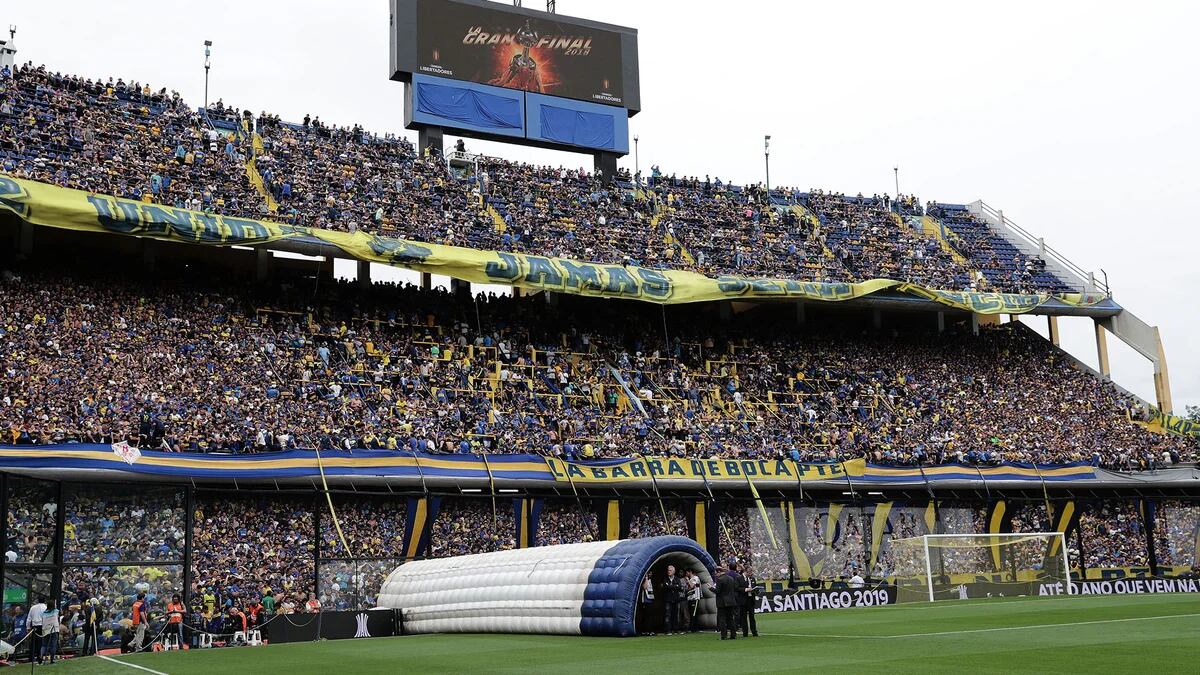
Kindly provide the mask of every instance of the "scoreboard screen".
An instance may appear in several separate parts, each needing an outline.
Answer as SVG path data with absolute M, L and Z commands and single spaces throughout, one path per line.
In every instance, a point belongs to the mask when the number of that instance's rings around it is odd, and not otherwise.
M 638 110 L 637 33 L 632 29 L 477 0 L 393 0 L 392 79 L 410 80 L 414 73 L 628 108 Z

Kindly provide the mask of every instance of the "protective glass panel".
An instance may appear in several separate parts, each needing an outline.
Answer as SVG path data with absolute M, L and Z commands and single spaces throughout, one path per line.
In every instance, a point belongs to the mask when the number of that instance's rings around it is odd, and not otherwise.
M 124 636 L 126 643 L 137 635 L 130 627 L 133 603 L 139 593 L 145 593 L 151 620 L 143 637 L 143 644 L 151 644 L 166 628 L 166 607 L 174 594 L 183 594 L 183 565 L 145 566 L 70 566 L 63 569 L 63 599 L 67 607 L 62 614 L 70 620 L 71 635 L 68 642 L 82 650 L 87 628 L 80 610 L 83 602 L 90 598 L 98 599 L 101 618 L 96 627 L 96 638 L 100 649 L 119 647 Z
M 596 513 L 584 502 L 582 512 L 578 502 L 574 500 L 544 500 L 536 533 L 536 545 L 541 546 L 594 541 L 598 533 Z
M 1175 500 L 1166 500 L 1159 503 L 1156 512 L 1155 549 L 1160 572 L 1171 574 L 1182 574 L 1194 567 L 1200 566 L 1200 555 L 1197 550 L 1200 539 L 1200 503 Z M 1174 568 L 1169 570 L 1161 569 L 1165 567 Z
M 876 505 L 877 512 L 886 509 L 886 517 L 872 518 L 872 541 L 878 541 L 878 545 L 874 549 L 875 555 L 871 569 L 870 578 L 885 579 L 896 574 L 897 564 L 894 541 L 919 536 L 930 533 L 928 524 L 931 522 L 933 513 L 931 507 L 925 505 L 915 506 L 892 504 L 887 505 L 883 504 Z M 883 521 L 878 524 L 880 532 L 873 532 L 877 521 Z
M 848 581 L 855 575 L 865 575 L 867 570 L 870 524 L 868 515 L 857 506 L 835 503 L 796 509 L 797 521 L 796 526 L 800 549 L 807 558 L 812 577 L 828 581 Z
M 314 508 L 321 509 L 321 559 L 340 559 L 352 556 L 358 558 L 375 558 L 398 557 L 402 556 L 404 531 L 406 526 L 407 504 L 406 500 L 339 497 L 332 500 L 342 531 L 351 550 L 350 555 L 345 551 L 332 518 L 328 511 L 328 504 L 320 499 Z
M 430 557 L 445 557 L 511 549 L 516 547 L 516 527 L 511 500 L 497 500 L 494 509 L 492 499 L 447 498 L 442 501 L 440 510 L 431 527 Z
M 986 505 L 981 503 L 946 501 L 938 501 L 938 533 L 951 534 L 970 534 L 987 532 L 985 521 L 987 513 Z M 993 569 L 999 566 L 987 550 L 977 548 L 950 549 L 938 555 L 939 565 L 935 573 L 946 574 L 978 573 L 983 570 Z
M 688 536 L 687 516 L 684 505 L 678 502 L 664 501 L 661 508 L 658 501 L 641 502 L 630 521 L 629 530 L 629 538 L 637 538 L 669 535 Z M 664 522 L 663 509 L 667 514 Z
M 313 591 L 314 571 L 314 528 L 311 499 L 276 496 L 244 496 L 236 494 L 221 493 L 197 495 L 196 507 L 193 549 L 193 575 L 196 594 L 213 596 L 219 605 L 229 599 L 239 602 L 260 596 L 270 589 L 279 604 L 287 597 L 300 607 Z
M 740 507 L 735 504 L 729 504 L 721 513 L 719 518 L 718 549 L 723 563 L 732 558 L 743 560 L 751 559 L 750 528 L 750 519 L 751 515 L 748 510 Z M 767 576 L 764 570 L 760 572 L 763 576 Z
M 1146 538 L 1135 500 L 1112 500 L 1086 503 L 1082 508 L 1079 525 L 1084 553 L 1084 566 L 1090 570 L 1105 568 L 1145 567 L 1148 563 Z M 1096 575 L 1089 573 L 1089 577 Z
M 67 492 L 64 528 L 64 558 L 66 562 L 180 562 L 183 557 L 186 522 L 182 490 L 175 488 L 156 488 L 147 486 L 130 493 L 116 486 L 71 486 Z
M 30 606 L 41 598 L 50 599 L 52 571 L 43 568 L 17 569 L 9 567 L 5 574 L 3 596 L 3 611 L 0 615 L 0 625 L 5 641 L 17 648 L 14 653 L 16 658 L 27 658 L 32 642 L 32 637 L 26 619 Z
M 57 503 L 57 486 L 53 483 L 12 476 L 8 479 L 9 501 L 7 538 L 5 554 L 8 563 L 52 563 L 54 559 L 55 532 Z
M 324 561 L 319 564 L 319 594 L 322 608 L 328 610 L 347 610 L 368 609 L 377 606 L 377 595 L 386 577 L 402 563 L 401 559 L 377 559 L 375 560 L 352 560 Z

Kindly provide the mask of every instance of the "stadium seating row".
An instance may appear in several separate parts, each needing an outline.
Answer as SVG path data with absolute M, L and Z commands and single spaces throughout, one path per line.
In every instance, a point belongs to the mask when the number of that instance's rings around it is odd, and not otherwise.
M 646 305 L 588 300 L 556 310 L 535 298 L 467 296 L 388 285 L 322 284 L 317 295 L 291 287 L 248 289 L 203 278 L 96 276 L 41 268 L 0 279 L 0 349 L 5 355 L 0 426 L 14 444 L 129 441 L 142 447 L 184 452 L 259 452 L 296 447 L 407 449 L 430 452 L 522 452 L 581 459 L 633 454 L 819 460 L 861 457 L 884 464 L 1086 461 L 1111 468 L 1132 469 L 1192 459 L 1195 449 L 1182 438 L 1153 434 L 1130 420 L 1141 413 L 1135 400 L 1073 365 L 1064 354 L 1019 323 L 985 330 L 978 336 L 959 330 L 862 335 L 835 328 L 797 333 L 795 324 L 766 313 L 761 321 L 714 324 L 700 315 L 680 312 L 663 336 L 661 312 Z
M 580 169 L 531 165 L 484 157 L 471 171 L 452 170 L 438 156 L 418 156 L 408 139 L 324 124 L 318 116 L 293 125 L 266 113 L 255 116 L 220 103 L 195 112 L 176 93 L 118 79 L 90 80 L 27 64 L 0 78 L 0 173 L 89 191 L 185 208 L 335 230 L 375 232 L 419 241 L 701 272 L 709 275 L 734 274 L 832 282 L 887 278 L 951 290 L 1060 293 L 1078 290 L 1045 269 L 1045 261 L 1020 253 L 1011 243 L 961 207 L 931 204 L 926 210 L 915 197 L 855 197 L 815 190 L 774 189 L 769 197 L 761 187 L 663 175 L 657 170 L 644 182 L 623 172 L 611 183 Z M 919 225 L 922 214 L 943 219 L 953 237 L 934 237 Z

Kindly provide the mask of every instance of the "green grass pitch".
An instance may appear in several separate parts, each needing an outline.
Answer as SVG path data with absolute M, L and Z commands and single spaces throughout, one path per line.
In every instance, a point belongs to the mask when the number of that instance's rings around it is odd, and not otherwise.
M 350 673 L 468 672 L 620 673 L 740 673 L 814 670 L 850 673 L 983 673 L 1042 672 L 1190 674 L 1200 673 L 1200 595 L 1174 595 L 987 599 L 758 616 L 761 637 L 721 642 L 715 634 L 640 637 L 630 639 L 516 635 L 429 635 L 161 653 L 117 657 L 120 662 L 171 675 L 249 672 L 345 674 Z M 52 667 L 62 673 L 144 673 L 148 672 L 89 656 Z

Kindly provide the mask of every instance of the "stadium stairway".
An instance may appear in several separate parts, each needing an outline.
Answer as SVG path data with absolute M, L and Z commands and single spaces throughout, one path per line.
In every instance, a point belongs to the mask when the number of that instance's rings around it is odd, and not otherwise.
M 668 245 L 678 249 L 680 257 L 690 265 L 694 265 L 696 261 L 693 255 L 690 253 L 681 240 L 669 231 L 663 234 L 663 242 Z M 656 231 L 663 217 L 667 214 L 670 209 L 660 203 L 655 212 L 651 217 L 649 225 L 652 231 Z
M 494 225 L 494 230 L 497 235 L 501 235 L 505 233 L 507 225 L 503 217 L 495 207 L 487 199 L 483 199 L 483 204 Z
M 640 399 L 632 389 L 621 373 L 620 370 L 609 363 L 604 364 L 625 394 L 629 401 L 638 411 L 644 417 L 649 417 Z
M 253 187 L 266 201 L 269 213 L 274 214 L 278 212 L 278 203 L 266 188 L 262 177 L 256 166 L 256 158 L 265 149 L 260 135 L 255 131 L 251 137 L 252 152 L 246 161 L 246 176 Z
M 795 214 L 802 220 L 807 220 L 813 225 L 814 231 L 814 236 L 819 236 L 821 232 L 821 222 L 818 216 L 804 206 L 797 203 L 790 206 L 791 211 Z M 822 243 L 822 252 L 825 259 L 830 260 L 834 260 L 834 254 L 827 244 Z
M 977 270 L 971 265 L 969 260 L 955 247 L 951 240 L 957 240 L 957 236 L 949 230 L 938 220 L 932 216 L 921 216 L 921 230 L 925 235 L 938 241 L 940 247 L 951 256 L 954 261 L 971 270 L 972 274 L 978 274 Z

